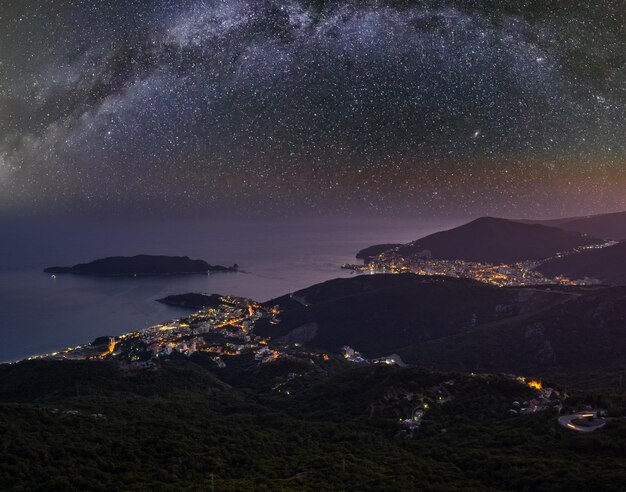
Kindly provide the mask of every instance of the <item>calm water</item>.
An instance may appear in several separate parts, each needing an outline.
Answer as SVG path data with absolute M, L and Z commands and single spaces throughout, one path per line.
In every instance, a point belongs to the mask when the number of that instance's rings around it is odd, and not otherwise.
M 338 268 L 342 263 L 355 261 L 354 254 L 363 247 L 382 242 L 406 242 L 436 231 L 457 225 L 461 221 L 316 221 L 271 223 L 191 221 L 161 222 L 106 222 L 38 224 L 0 224 L 0 361 L 12 360 L 90 341 L 97 336 L 119 334 L 183 315 L 186 311 L 165 306 L 153 300 L 171 294 L 193 292 L 205 292 L 244 296 L 263 301 L 319 282 L 350 274 Z M 239 264 L 243 272 L 172 277 L 108 279 L 61 275 L 54 279 L 41 271 L 47 266 L 67 265 L 113 255 L 132 255 L 141 253 L 189 256 L 224 265 Z

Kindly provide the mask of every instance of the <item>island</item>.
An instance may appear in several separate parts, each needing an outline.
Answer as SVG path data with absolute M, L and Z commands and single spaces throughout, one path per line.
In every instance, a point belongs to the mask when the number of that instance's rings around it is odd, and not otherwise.
M 233 272 L 238 271 L 237 263 L 230 267 L 209 264 L 203 260 L 193 260 L 186 256 L 137 255 L 130 257 L 117 256 L 100 259 L 87 263 L 82 263 L 69 267 L 47 267 L 44 272 L 52 274 L 73 274 L 112 277 L 145 276 L 176 275 L 198 273 L 204 274 L 218 272 Z

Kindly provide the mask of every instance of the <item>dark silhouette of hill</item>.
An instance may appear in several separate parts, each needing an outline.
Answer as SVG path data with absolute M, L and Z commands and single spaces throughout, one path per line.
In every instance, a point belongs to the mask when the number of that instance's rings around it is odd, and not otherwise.
M 118 490 L 122 479 L 124 490 L 172 489 L 242 491 L 271 490 L 473 490 L 584 490 L 621 491 L 626 469 L 626 420 L 617 417 L 592 436 L 578 434 L 556 426 L 556 412 L 551 408 L 530 416 L 510 412 L 515 403 L 539 398 L 539 392 L 507 375 L 442 373 L 416 367 L 392 367 L 381 364 L 354 364 L 333 358 L 326 360 L 303 353 L 304 366 L 288 380 L 289 391 L 279 391 L 286 381 L 274 371 L 289 361 L 279 360 L 261 366 L 252 360 L 246 370 L 257 375 L 232 386 L 221 381 L 222 370 L 205 368 L 189 359 L 157 361 L 148 369 L 114 361 L 30 361 L 0 366 L 0 427 L 5 431 L 0 449 L 0 489 L 9 490 Z M 599 405 L 620 417 L 626 408 L 621 394 L 595 391 L 591 394 L 569 390 L 568 409 L 583 404 Z M 415 415 L 418 407 L 424 416 L 412 436 L 402 430 L 402 423 Z
M 302 344 L 336 353 L 342 345 L 349 345 L 369 358 L 398 353 L 406 363 L 420 364 L 446 370 L 485 371 L 546 374 L 567 373 L 571 376 L 590 370 L 603 369 L 623 361 L 623 354 L 626 349 L 626 292 L 623 288 L 589 287 L 498 288 L 465 279 L 404 275 L 369 275 L 329 281 L 268 302 L 279 305 L 283 311 L 278 325 L 259 323 L 255 329 L 259 334 L 271 336 L 273 340 Z
M 563 381 L 577 380 L 587 377 L 595 371 L 604 371 L 614 367 L 623 366 L 626 347 L 626 287 L 612 287 L 585 291 L 570 299 L 534 313 L 480 326 L 475 330 L 400 349 L 398 353 L 412 362 L 448 370 L 462 370 L 531 373 L 553 376 Z
M 523 291 L 522 297 L 515 289 L 503 289 L 467 279 L 421 276 L 409 274 L 398 275 L 384 274 L 380 275 L 366 275 L 345 279 L 336 279 L 269 301 L 268 305 L 278 304 L 282 311 L 279 324 L 257 323 L 256 332 L 277 339 L 284 338 L 291 342 L 307 343 L 314 347 L 336 352 L 344 345 L 352 346 L 369 357 L 385 356 L 409 346 L 471 330 L 483 324 L 516 316 L 528 309 L 535 309 L 557 302 L 572 295 L 568 293 L 537 291 Z
M 43 272 L 55 274 L 63 274 L 67 273 L 98 276 L 134 276 L 165 275 L 197 273 L 236 271 L 236 266 L 228 267 L 217 265 L 211 265 L 202 260 L 192 260 L 186 256 L 166 256 L 139 255 L 130 257 L 109 257 L 75 265 L 71 267 L 48 267 Z
M 592 249 L 578 253 L 548 260 L 537 267 L 537 270 L 547 276 L 563 275 L 572 279 L 592 278 L 607 284 L 626 284 L 626 242 L 621 242 L 616 245 L 598 249 Z
M 537 224 L 527 224 L 507 219 L 484 217 L 453 229 L 433 234 L 396 248 L 397 253 L 403 256 L 420 255 L 445 260 L 460 260 L 491 263 L 512 263 L 527 260 L 539 260 L 551 257 L 560 252 L 568 251 L 580 246 L 602 243 L 601 239 L 585 236 L 580 233 Z
M 179 361 L 171 361 L 160 369 L 152 378 L 146 378 L 145 373 L 134 374 L 122 369 L 127 369 L 118 364 L 107 361 L 74 361 L 68 360 L 59 364 L 48 361 L 24 361 L 18 364 L 0 364 L 0 401 L 25 402 L 42 402 L 59 400 L 80 395 L 84 396 L 96 394 L 118 398 L 122 398 L 129 395 L 140 396 L 162 395 L 174 392 L 180 387 L 201 391 L 218 390 L 225 390 L 229 386 L 210 373 L 193 364 L 186 364 Z
M 622 240 L 626 239 L 626 212 L 618 212 L 614 213 L 596 215 L 581 217 L 575 217 L 559 219 L 534 221 L 528 220 L 520 221 L 524 223 L 531 223 L 557 227 L 565 230 L 574 231 L 600 238 L 615 240 Z

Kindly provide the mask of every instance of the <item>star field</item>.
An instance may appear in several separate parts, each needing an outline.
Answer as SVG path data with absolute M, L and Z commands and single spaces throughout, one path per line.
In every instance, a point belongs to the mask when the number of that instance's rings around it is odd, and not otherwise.
M 10 0 L 0 6 L 0 209 L 4 214 L 151 213 L 245 215 L 323 214 L 327 213 L 448 215 L 497 214 L 540 216 L 607 211 L 626 207 L 626 9 L 622 1 L 372 1 L 240 0 L 220 1 Z

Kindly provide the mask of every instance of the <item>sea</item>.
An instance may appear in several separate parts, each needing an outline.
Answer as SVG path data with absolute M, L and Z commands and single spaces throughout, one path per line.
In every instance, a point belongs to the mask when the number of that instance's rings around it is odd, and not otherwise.
M 263 301 L 334 278 L 353 275 L 339 267 L 345 263 L 354 263 L 356 251 L 373 244 L 407 242 L 460 224 L 464 220 L 382 219 L 322 219 L 267 221 L 239 220 L 130 220 L 33 221 L 0 223 L 0 362 L 7 362 L 86 343 L 101 335 L 117 335 L 183 316 L 191 311 L 164 305 L 154 301 L 167 295 L 194 292 L 236 295 Z M 109 256 L 128 256 L 138 254 L 179 255 L 227 266 L 237 263 L 241 272 L 159 277 L 105 278 L 59 274 L 54 278 L 42 270 L 49 266 L 65 266 Z

